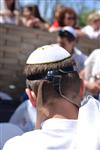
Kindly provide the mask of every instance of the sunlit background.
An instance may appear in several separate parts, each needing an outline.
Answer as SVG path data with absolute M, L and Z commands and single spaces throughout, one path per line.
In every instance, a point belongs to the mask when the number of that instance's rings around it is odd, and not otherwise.
M 22 7 L 23 6 L 24 6 L 28 4 L 37 4 L 38 6 L 42 17 L 45 17 L 46 20 L 50 22 L 52 21 L 53 11 L 56 4 L 61 4 L 65 6 L 69 6 L 74 8 L 75 9 L 77 13 L 81 13 L 81 12 L 94 10 L 96 9 L 100 9 L 100 0 L 19 0 Z

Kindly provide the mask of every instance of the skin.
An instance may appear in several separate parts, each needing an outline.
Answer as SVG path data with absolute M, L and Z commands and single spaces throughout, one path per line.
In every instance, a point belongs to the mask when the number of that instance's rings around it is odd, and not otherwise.
M 41 128 L 41 123 L 46 120 L 50 118 L 57 118 L 70 119 L 74 119 L 74 120 L 78 118 L 78 116 L 79 108 L 75 105 L 61 97 L 58 97 L 52 96 L 54 93 L 54 91 L 50 91 L 50 93 L 48 97 L 48 100 L 44 105 L 40 106 L 36 105 L 37 109 L 37 115 L 36 128 Z M 26 92 L 30 100 L 33 105 L 37 103 L 37 98 L 34 92 L 28 88 L 27 87 Z M 82 96 L 84 92 L 83 83 L 81 87 L 80 85 L 81 96 Z M 77 96 L 77 98 L 80 102 L 81 100 L 80 96 Z M 53 98 L 53 102 L 52 100 Z M 64 109 L 61 109 L 62 108 Z
M 94 29 L 96 31 L 100 30 L 100 19 L 96 20 L 91 23 L 91 25 Z
M 11 7 L 14 1 L 15 0 L 5 0 L 7 6 L 7 10 L 0 11 L 0 16 L 4 16 L 13 17 L 14 15 L 17 16 L 19 15 L 19 12 L 16 10 L 15 9 L 12 13 L 11 8 Z
M 91 82 L 85 80 L 84 83 L 85 86 L 87 90 L 94 94 L 95 96 L 100 90 L 100 79 L 96 80 L 95 81 L 91 83 Z
M 69 42 L 66 38 L 61 38 L 59 35 L 57 38 L 57 42 L 58 42 L 60 46 L 67 50 L 70 54 L 73 54 L 75 45 L 76 45 L 76 41 Z
M 67 13 L 65 15 L 64 22 L 65 26 L 72 26 L 73 27 L 75 23 L 74 16 Z

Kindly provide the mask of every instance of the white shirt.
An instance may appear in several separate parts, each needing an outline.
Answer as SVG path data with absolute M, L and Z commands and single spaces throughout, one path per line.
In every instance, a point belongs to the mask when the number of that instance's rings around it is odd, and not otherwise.
M 92 97 L 91 96 L 87 96 L 89 97 L 84 102 L 82 107 L 80 108 L 79 113 L 78 120 L 73 120 L 54 118 L 50 119 L 45 121 L 42 125 L 42 129 L 36 130 L 26 133 L 21 136 L 18 136 L 8 141 L 5 145 L 3 150 L 20 150 L 18 149 L 31 150 L 100 150 L 100 102 L 99 102 Z
M 88 57 L 79 50 L 80 49 L 74 48 L 74 52 L 72 56 L 72 59 L 75 61 L 76 65 L 77 68 L 75 68 L 79 73 L 84 67 L 84 63 L 87 58 Z
M 100 36 L 100 30 L 96 31 L 95 31 L 91 25 L 88 25 L 81 29 L 82 33 L 83 31 L 90 39 L 94 39 L 98 38 L 99 34 Z
M 57 150 L 69 150 L 69 146 L 70 147 L 72 142 L 75 137 L 76 132 L 77 122 L 76 120 L 70 120 L 64 119 L 55 118 L 45 121 L 42 125 L 42 129 L 40 130 L 36 130 L 26 133 L 21 136 L 19 136 L 8 141 L 8 142 L 5 146 L 3 150 L 20 150 L 20 148 L 24 150 Z
M 86 70 L 85 78 L 88 80 L 92 77 L 97 76 L 95 75 L 100 75 L 100 49 L 97 49 L 93 51 L 89 56 L 85 62 L 85 66 Z
M 16 24 L 16 17 L 14 16 L 12 17 L 8 16 L 4 16 L 0 15 L 0 23 L 4 24 L 5 23 L 12 24 Z M 4 0 L 0 0 L 0 13 L 3 13 L 8 10 L 6 3 L 6 1 Z M 19 4 L 18 0 L 16 0 L 15 5 L 16 9 L 19 9 Z

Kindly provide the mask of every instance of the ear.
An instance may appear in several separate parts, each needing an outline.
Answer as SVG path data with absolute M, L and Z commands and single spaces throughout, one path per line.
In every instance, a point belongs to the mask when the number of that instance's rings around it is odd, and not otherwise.
M 29 99 L 34 107 L 36 107 L 36 96 L 34 92 L 28 88 L 25 89 L 27 90 L 25 90 L 29 98 Z

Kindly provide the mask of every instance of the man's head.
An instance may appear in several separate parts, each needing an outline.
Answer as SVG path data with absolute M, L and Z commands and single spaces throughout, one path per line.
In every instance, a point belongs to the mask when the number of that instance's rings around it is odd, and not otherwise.
M 37 108 L 38 112 L 41 112 L 47 114 L 49 113 L 45 112 L 48 109 L 44 109 L 46 108 L 50 109 L 50 112 L 49 117 L 56 113 L 57 108 L 57 104 L 60 103 L 60 105 L 63 101 L 64 103 L 68 102 L 78 107 L 80 106 L 80 89 L 81 81 L 79 78 L 78 73 L 74 71 L 73 65 L 73 61 L 71 59 L 70 55 L 66 50 L 61 47 L 57 45 L 49 45 L 36 49 L 38 50 L 33 51 L 33 52 L 29 57 L 26 64 L 25 71 L 27 79 L 26 81 L 27 85 L 27 90 L 26 90 L 30 100 L 31 100 L 33 104 L 36 103 Z M 62 110 L 64 109 L 62 108 L 61 108 Z
M 76 34 L 75 30 L 73 30 L 75 29 L 69 26 L 67 26 L 65 27 L 60 29 L 58 32 L 57 42 L 58 42 L 60 46 L 67 50 L 70 54 L 72 54 L 74 50 L 73 50 L 75 46 L 77 37 Z

